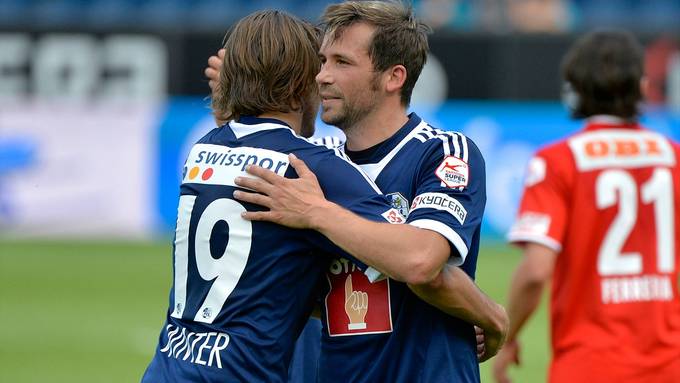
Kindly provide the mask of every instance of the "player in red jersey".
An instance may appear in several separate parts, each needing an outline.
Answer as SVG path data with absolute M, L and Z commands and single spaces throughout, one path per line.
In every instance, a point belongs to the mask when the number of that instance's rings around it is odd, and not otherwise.
M 680 145 L 640 126 L 637 118 L 644 88 L 642 47 L 627 32 L 601 31 L 582 37 L 565 56 L 562 69 L 568 93 L 566 98 L 575 118 L 585 118 L 585 127 L 576 134 L 539 150 L 530 162 L 518 218 L 508 236 L 510 241 L 522 247 L 524 256 L 514 275 L 509 292 L 508 312 L 511 320 L 508 342 L 494 362 L 494 378 L 500 383 L 510 382 L 507 373 L 508 366 L 519 361 L 518 333 L 539 303 L 543 285 L 553 277 L 550 308 L 553 356 L 549 371 L 549 382 L 680 383 L 680 300 L 677 287 L 680 250 Z

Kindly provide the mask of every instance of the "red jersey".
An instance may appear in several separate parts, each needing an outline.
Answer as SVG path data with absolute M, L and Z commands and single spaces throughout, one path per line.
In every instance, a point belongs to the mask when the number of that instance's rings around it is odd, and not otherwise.
M 537 242 L 558 251 L 552 285 L 550 314 L 551 318 L 553 359 L 550 368 L 550 382 L 638 383 L 643 382 L 663 383 L 680 382 L 680 299 L 678 295 L 678 268 L 680 264 L 680 146 L 659 134 L 610 116 L 598 116 L 588 120 L 586 127 L 575 135 L 539 150 L 530 163 L 517 221 L 507 237 L 514 243 Z

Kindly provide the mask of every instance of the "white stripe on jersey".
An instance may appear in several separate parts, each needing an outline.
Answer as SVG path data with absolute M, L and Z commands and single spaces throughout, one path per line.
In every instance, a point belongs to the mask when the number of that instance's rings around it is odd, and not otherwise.
M 450 137 L 443 135 L 436 137 L 442 141 L 444 156 L 447 157 L 451 155 Z
M 407 223 L 413 226 L 437 232 L 447 238 L 454 246 L 458 252 L 458 257 L 452 255 L 447 262 L 452 265 L 459 266 L 463 264 L 469 251 L 468 247 L 458 233 L 445 224 L 438 221 L 427 219 L 420 219 Z
M 469 152 L 468 148 L 467 137 L 466 137 L 460 133 L 456 133 L 460 138 L 462 142 L 463 148 L 463 158 L 462 158 L 467 164 L 469 157 Z
M 313 144 L 325 146 L 330 149 L 335 149 L 339 148 L 343 146 L 343 141 L 339 137 L 335 136 L 325 136 L 318 138 L 310 138 L 310 142 L 315 143 Z
M 424 143 L 426 141 L 435 137 L 437 133 L 436 134 L 436 130 L 432 127 L 428 125 L 424 126 L 426 127 L 423 127 L 422 131 L 418 133 L 415 137 L 420 141 Z
M 247 135 L 255 133 L 264 130 L 285 129 L 289 130 L 292 134 L 299 137 L 291 128 L 285 125 L 281 124 L 272 123 L 248 124 L 244 124 L 231 120 L 228 124 L 235 136 L 239 139 Z
M 313 139 L 306 138 L 299 135 L 292 129 L 286 125 L 273 123 L 265 123 L 249 125 L 236 122 L 237 121 L 230 121 L 228 125 L 234 133 L 236 137 L 240 139 L 246 135 L 258 132 L 263 130 L 284 129 L 288 130 L 293 136 L 310 144 L 317 146 L 327 146 L 325 145 L 320 145 Z M 375 183 L 373 179 L 366 174 L 363 169 L 348 159 L 343 151 L 338 148 L 334 148 L 332 149 L 336 156 L 342 159 L 360 172 L 360 173 L 377 194 L 383 194 L 382 192 Z
M 461 159 L 467 163 L 468 159 L 468 149 L 467 138 L 462 134 L 457 132 L 445 131 L 434 129 L 434 131 L 439 135 L 435 136 L 442 141 L 444 156 L 445 157 L 452 155 L 453 156 Z M 441 186 L 444 187 L 448 186 L 442 181 Z M 464 187 L 458 187 L 457 190 L 463 190 Z
M 468 157 L 467 150 L 467 138 L 461 133 L 440 130 L 432 127 L 423 121 L 416 127 L 378 163 L 360 165 L 361 167 L 368 175 L 371 179 L 375 180 L 396 154 L 411 140 L 415 139 L 423 143 L 431 139 L 438 139 L 442 141 L 443 149 L 445 156 L 450 155 L 460 158 L 467 162 Z M 462 141 L 462 150 L 458 140 Z

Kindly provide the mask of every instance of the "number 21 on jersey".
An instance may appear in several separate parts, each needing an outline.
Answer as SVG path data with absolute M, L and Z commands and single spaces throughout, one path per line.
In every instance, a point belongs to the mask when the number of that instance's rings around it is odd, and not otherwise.
M 619 212 L 611 225 L 600 248 L 598 260 L 598 272 L 604 276 L 609 275 L 634 274 L 643 272 L 641 254 L 634 252 L 622 254 L 621 250 L 637 221 L 638 209 L 638 189 L 634 178 L 627 172 L 623 170 L 607 170 L 599 175 L 596 185 L 596 192 L 597 208 L 604 209 L 618 204 Z M 674 224 L 673 187 L 671 173 L 667 168 L 656 168 L 651 178 L 640 187 L 642 202 L 647 204 L 652 203 L 654 207 L 654 219 L 656 227 L 657 261 L 658 272 L 669 273 L 674 270 Z

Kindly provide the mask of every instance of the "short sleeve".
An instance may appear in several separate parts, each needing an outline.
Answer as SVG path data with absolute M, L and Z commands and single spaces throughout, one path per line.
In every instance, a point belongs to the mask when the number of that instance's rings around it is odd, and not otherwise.
M 456 265 L 462 265 L 471 247 L 475 234 L 480 228 L 486 200 L 484 160 L 479 150 L 471 140 L 459 133 L 447 132 L 436 140 L 432 140 L 419 168 L 415 196 L 407 220 L 408 224 L 437 232 L 447 239 L 455 250 L 448 262 Z
M 569 206 L 564 181 L 569 178 L 560 167 L 560 162 L 548 153 L 544 151 L 536 154 L 529 162 L 527 169 L 524 188 L 517 217 L 507 236 L 509 242 L 521 245 L 527 242 L 539 243 L 556 251 L 561 251 L 566 228 Z

